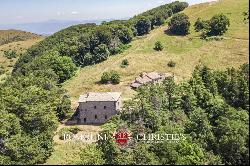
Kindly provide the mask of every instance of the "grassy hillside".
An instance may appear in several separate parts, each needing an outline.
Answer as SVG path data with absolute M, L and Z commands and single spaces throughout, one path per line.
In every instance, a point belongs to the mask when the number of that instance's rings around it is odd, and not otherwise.
M 16 58 L 8 59 L 4 54 L 5 51 L 14 51 L 19 55 L 23 53 L 29 48 L 33 45 L 44 39 L 44 37 L 36 37 L 34 38 L 28 39 L 24 41 L 19 41 L 6 44 L 2 45 L 0 45 L 0 66 L 2 66 L 4 68 L 5 72 L 5 74 L 0 75 L 0 82 L 4 79 L 6 75 L 10 75 L 12 69 L 18 58 L 18 57 Z
M 76 76 L 64 84 L 64 86 L 68 91 L 73 101 L 73 106 L 77 105 L 76 101 L 80 94 L 90 91 L 121 91 L 123 94 L 123 98 L 130 98 L 135 92 L 129 88 L 130 82 L 142 72 L 156 71 L 163 72 L 169 72 L 174 73 L 177 77 L 178 81 L 189 78 L 195 66 L 201 63 L 215 69 L 224 69 L 228 67 L 237 67 L 242 64 L 249 61 L 248 57 L 249 39 L 249 25 L 242 20 L 244 19 L 242 12 L 247 11 L 249 3 L 247 0 L 224 0 L 220 1 L 195 5 L 188 8 L 184 11 L 190 18 L 192 26 L 190 35 L 184 37 L 178 36 L 171 36 L 166 34 L 167 25 L 162 26 L 159 28 L 152 31 L 147 36 L 135 39 L 131 44 L 131 48 L 119 55 L 111 57 L 106 61 L 96 65 L 85 67 L 79 70 Z M 225 35 L 223 40 L 219 41 L 204 41 L 199 38 L 198 33 L 194 32 L 193 24 L 199 16 L 203 19 L 210 19 L 214 14 L 223 13 L 227 15 L 230 19 L 231 26 Z M 116 70 L 121 74 L 121 83 L 118 85 L 102 85 L 98 84 L 103 71 Z M 161 41 L 165 47 L 162 52 L 156 52 L 153 48 L 156 41 Z M 120 65 L 123 59 L 128 59 L 130 64 L 127 68 L 120 68 Z M 171 60 L 176 61 L 176 67 L 172 68 L 168 67 L 167 64 Z
M 32 33 L 19 30 L 0 30 L 0 45 L 7 44 L 12 42 L 21 41 L 25 41 L 31 39 L 36 39 L 41 37 L 42 36 Z

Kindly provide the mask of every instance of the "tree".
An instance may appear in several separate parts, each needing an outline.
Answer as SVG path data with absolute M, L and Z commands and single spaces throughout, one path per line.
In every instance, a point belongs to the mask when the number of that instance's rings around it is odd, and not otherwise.
M 170 7 L 173 13 L 174 14 L 179 12 L 182 11 L 190 5 L 186 2 L 182 2 L 176 1 L 177 2 L 172 2 L 174 3 L 170 4 Z
M 151 22 L 148 18 L 144 17 L 139 19 L 138 19 L 137 23 L 135 25 L 136 31 L 137 29 L 137 34 L 140 36 L 144 35 L 149 33 L 151 29 Z
M 61 56 L 57 53 L 59 52 L 49 52 L 37 57 L 27 65 L 23 67 L 24 68 L 20 70 L 27 75 L 32 72 L 38 70 L 51 69 L 55 72 L 58 77 L 58 82 L 61 83 L 62 83 L 73 76 L 74 76 L 75 72 L 77 68 L 70 57 L 66 56 Z
M 151 23 L 152 21 L 152 26 L 159 26 L 163 24 L 164 24 L 165 20 L 164 15 L 162 12 L 157 13 L 155 16 L 154 15 L 152 20 Z
M 71 108 L 71 101 L 69 96 L 65 95 L 64 95 L 56 110 L 57 114 L 57 118 L 58 117 L 60 121 L 65 119 L 65 118 L 69 116 L 70 112 L 72 111 Z
M 222 35 L 227 31 L 229 26 L 230 26 L 230 22 L 228 17 L 225 15 L 223 14 L 219 14 L 214 16 L 210 19 L 209 24 L 208 35 L 211 36 L 215 36 Z
M 249 117 L 248 112 L 244 110 L 238 111 L 234 109 L 232 109 L 218 119 L 218 126 L 216 129 L 216 133 L 218 144 L 218 148 L 217 152 L 221 155 L 224 162 L 225 163 L 231 165 L 248 165 L 249 163 Z
M 98 46 L 94 48 L 93 53 L 93 58 L 97 64 L 98 63 L 101 62 L 107 59 L 110 54 L 110 53 L 106 44 L 102 44 L 98 45 Z
M 105 164 L 105 160 L 103 158 L 103 152 L 99 149 L 93 144 L 89 145 L 87 145 L 87 146 L 81 149 L 80 156 L 81 161 L 76 164 L 85 165 L 101 165 Z
M 189 21 L 189 19 L 187 15 L 183 13 L 177 13 L 179 14 L 175 14 L 171 19 L 169 23 L 168 22 L 170 32 L 177 35 L 187 35 L 189 33 L 189 29 L 191 24 Z
M 164 47 L 160 41 L 157 41 L 155 44 L 154 50 L 155 49 L 157 51 L 161 51 L 165 48 Z
M 205 158 L 205 153 L 204 149 L 199 146 L 198 144 L 194 143 L 189 139 L 188 140 L 184 140 L 179 143 L 173 143 L 170 141 L 165 141 L 162 143 L 155 145 L 155 147 L 153 147 L 153 150 L 160 159 L 160 162 L 164 165 L 170 164 L 173 165 L 198 165 L 203 164 L 206 159 Z
M 213 147 L 215 140 L 212 130 L 213 129 L 208 119 L 208 115 L 205 112 L 205 111 L 199 108 L 189 114 L 190 121 L 187 123 L 185 127 L 186 133 L 190 134 L 194 140 L 198 143 L 202 145 L 202 147 L 208 150 L 212 150 L 213 148 L 215 149 L 216 147 Z
M 209 23 L 209 21 L 205 21 L 200 19 L 202 18 L 198 18 L 195 23 L 194 25 L 196 32 L 198 32 L 204 29 L 208 29 Z
M 171 77 L 167 77 L 164 81 L 163 83 L 165 92 L 168 102 L 168 109 L 169 111 L 173 111 L 176 106 L 176 94 L 175 96 L 176 87 L 177 87 L 174 81 L 174 76 L 169 76 Z
M 59 56 L 61 57 L 57 57 L 54 62 L 51 63 L 53 63 L 51 67 L 59 77 L 59 82 L 62 83 L 75 75 L 75 72 L 77 68 L 76 67 L 71 58 L 66 56 Z

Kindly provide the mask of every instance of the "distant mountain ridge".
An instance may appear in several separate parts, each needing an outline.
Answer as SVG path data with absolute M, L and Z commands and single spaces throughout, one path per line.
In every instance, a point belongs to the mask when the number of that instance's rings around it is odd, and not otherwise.
M 81 20 L 77 21 L 67 20 L 51 20 L 43 22 L 26 23 L 14 24 L 0 24 L 0 29 L 8 30 L 9 29 L 14 29 L 26 31 L 42 35 L 48 36 L 54 33 L 71 26 L 73 25 L 89 23 L 101 24 L 104 21 L 111 21 L 114 19 L 98 19 L 94 20 Z

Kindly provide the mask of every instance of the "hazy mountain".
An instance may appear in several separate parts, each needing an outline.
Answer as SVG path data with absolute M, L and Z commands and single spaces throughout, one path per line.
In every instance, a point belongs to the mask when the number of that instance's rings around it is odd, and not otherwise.
M 35 33 L 37 34 L 46 35 L 50 35 L 60 30 L 76 24 L 93 23 L 99 24 L 104 21 L 110 21 L 113 19 L 106 20 L 102 19 L 104 20 L 83 20 L 79 21 L 61 20 L 52 20 L 44 22 L 29 23 L 13 24 L 0 24 L 0 29 L 6 30 L 7 29 L 13 29 L 22 30 Z

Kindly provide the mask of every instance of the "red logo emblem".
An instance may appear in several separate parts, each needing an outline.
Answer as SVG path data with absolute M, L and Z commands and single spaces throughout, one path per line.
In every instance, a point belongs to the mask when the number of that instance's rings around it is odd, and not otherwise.
M 121 146 L 123 146 L 127 145 L 128 142 L 132 136 L 128 133 L 126 132 L 117 132 L 119 133 L 115 133 L 113 136 L 118 144 Z

